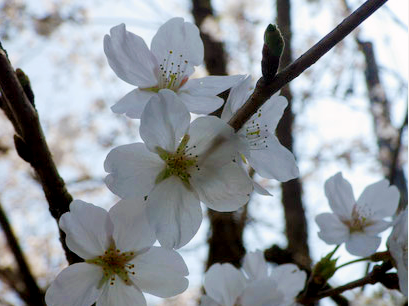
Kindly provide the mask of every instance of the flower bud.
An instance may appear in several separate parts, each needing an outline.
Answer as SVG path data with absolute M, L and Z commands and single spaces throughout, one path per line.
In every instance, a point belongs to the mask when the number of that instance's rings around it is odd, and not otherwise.
M 276 74 L 279 66 L 280 58 L 282 54 L 284 47 L 284 40 L 279 29 L 275 25 L 269 24 L 264 34 L 264 43 L 262 53 L 262 73 L 264 78 L 268 81 L 272 80 Z

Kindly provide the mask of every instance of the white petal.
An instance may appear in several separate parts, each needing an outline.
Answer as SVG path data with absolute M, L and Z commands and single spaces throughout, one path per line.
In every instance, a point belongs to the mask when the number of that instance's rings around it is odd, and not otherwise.
M 395 220 L 395 225 L 393 230 L 387 241 L 387 245 L 392 257 L 393 257 L 398 274 L 399 280 L 400 291 L 406 296 L 408 296 L 408 210 L 406 206 L 406 209 L 402 211 Z
M 178 95 L 181 100 L 186 106 L 189 111 L 190 112 L 198 114 L 208 114 L 216 110 L 222 106 L 224 101 L 223 99 L 217 96 L 200 96 L 194 95 L 190 93 L 184 92 L 178 92 Z
M 132 33 L 127 31 L 124 24 L 120 24 L 120 25 L 113 27 L 110 31 L 111 36 L 107 35 L 104 38 L 104 51 L 107 57 L 109 64 L 119 78 L 133 85 L 141 87 L 151 87 L 157 85 L 155 70 L 158 66 L 156 59 L 145 43 L 142 38 Z
M 284 295 L 286 301 L 290 304 L 294 301 L 299 292 L 304 288 L 306 280 L 306 273 L 300 270 L 296 265 L 292 264 L 284 264 L 282 265 L 276 266 L 273 270 L 271 274 L 271 278 L 276 282 L 278 290 L 280 290 Z
M 284 296 L 277 288 L 277 284 L 269 279 L 263 279 L 254 281 L 245 288 L 243 293 L 240 297 L 240 305 L 245 306 L 284 306 Z
M 146 202 L 139 198 L 128 200 L 122 200 L 112 207 L 109 212 L 110 217 L 114 225 L 114 231 L 113 236 L 117 248 L 123 252 L 132 251 L 130 250 L 138 251 L 143 250 L 152 246 L 156 240 L 155 235 L 148 222 L 146 211 Z
M 392 224 L 392 223 L 387 221 L 381 220 L 376 220 L 372 225 L 364 227 L 364 232 L 369 235 L 376 235 L 384 231 L 389 228 Z
M 246 101 L 248 97 L 251 92 L 252 86 L 251 76 L 243 77 L 237 82 L 237 83 L 231 90 L 222 113 L 221 118 L 225 121 L 229 121 L 232 116 Z
M 200 226 L 202 219 L 202 213 L 198 196 L 194 190 L 189 190 L 181 180 L 174 175 L 157 184 L 150 194 L 147 201 L 147 209 L 149 221 L 151 225 L 155 230 L 157 238 L 162 246 L 168 248 L 180 248 L 189 242 L 197 232 Z
M 272 195 L 269 191 L 253 180 L 253 185 L 254 191 L 261 195 L 268 196 L 272 196 Z
M 267 147 L 263 149 L 250 149 L 250 155 L 246 154 L 249 163 L 260 176 L 267 178 L 273 178 L 281 182 L 285 182 L 299 176 L 299 171 L 295 161 L 294 155 L 290 151 L 280 144 L 276 136 L 270 134 L 265 140 Z
M 142 112 L 150 98 L 151 98 L 157 94 L 155 92 L 137 89 L 134 89 L 117 102 L 116 104 L 111 107 L 111 109 L 114 113 L 121 114 L 125 114 L 129 117 L 135 119 L 140 119 Z
M 365 188 L 365 189 L 359 198 L 357 202 L 357 206 L 365 206 L 369 207 L 371 211 L 370 216 L 371 219 L 381 219 L 388 216 L 391 216 L 395 213 L 399 203 L 399 192 L 396 186 L 390 186 L 388 180 L 382 180 L 382 181 L 372 184 Z
M 143 306 L 147 305 L 145 298 L 139 288 L 135 286 L 131 285 L 127 285 L 116 275 L 116 279 L 113 285 L 108 283 L 104 286 L 102 295 L 98 300 L 96 306 L 111 306 L 115 305 L 122 306 Z
M 151 43 L 151 50 L 156 57 L 159 63 L 162 64 L 165 58 L 169 63 L 173 62 L 175 65 L 179 64 L 183 65 L 186 59 L 188 67 L 200 65 L 202 63 L 204 54 L 204 48 L 203 43 L 200 37 L 199 29 L 193 24 L 188 22 L 184 22 L 183 18 L 172 18 L 159 28 Z
M 94 303 L 102 293 L 102 290 L 96 288 L 103 276 L 102 269 L 95 265 L 84 263 L 76 263 L 66 268 L 59 274 L 47 290 L 45 297 L 46 304 L 49 306 L 79 306 L 90 305 Z
M 238 135 L 234 133 L 234 130 L 222 120 L 213 116 L 207 116 L 198 118 L 192 122 L 189 132 L 190 140 L 188 144 L 190 153 L 194 155 L 198 155 L 198 163 L 200 167 L 205 167 L 209 165 L 213 167 L 220 167 L 232 161 L 237 155 L 237 151 L 245 150 L 246 145 Z
M 205 290 L 207 295 L 220 304 L 224 306 L 233 306 L 235 302 L 238 297 L 243 291 L 246 286 L 246 280 L 243 274 L 233 266 L 228 263 L 223 264 L 213 264 L 205 274 L 204 285 Z
M 200 302 L 200 306 L 224 306 L 218 303 L 210 297 L 206 295 L 203 295 L 201 298 Z
M 91 259 L 103 254 L 106 249 L 110 246 L 113 227 L 107 211 L 102 208 L 89 203 L 84 202 L 80 200 L 74 200 L 70 205 L 70 212 L 64 213 L 59 220 L 59 226 L 66 234 L 66 242 L 68 247 L 80 257 L 86 259 Z
M 232 87 L 245 76 L 241 75 L 235 75 L 233 76 L 209 76 L 201 78 L 193 79 L 190 80 L 179 90 L 188 92 L 195 96 L 214 96 Z
M 374 236 L 369 236 L 363 233 L 352 233 L 349 240 L 346 243 L 346 248 L 349 253 L 353 255 L 365 257 L 375 253 L 379 246 L 381 242 L 381 238 Z
M 190 114 L 186 108 L 173 91 L 166 89 L 159 91 L 158 95 L 150 100 L 146 106 L 141 118 L 140 133 L 141 137 L 150 151 L 156 153 L 157 151 L 157 146 L 170 152 L 175 152 L 180 141 L 187 132 L 190 124 Z
M 323 213 L 316 216 L 315 220 L 319 227 L 321 231 L 317 234 L 322 240 L 328 244 L 340 244 L 348 240 L 349 234 L 349 230 L 347 226 L 341 222 L 336 214 L 330 213 Z
M 257 117 L 257 121 L 262 126 L 266 125 L 270 131 L 270 133 L 274 133 L 278 123 L 282 116 L 286 107 L 287 107 L 288 103 L 284 96 L 279 96 L 277 92 L 261 107 L 259 112 L 252 116 L 258 116 L 258 114 L 261 114 L 260 117 Z M 252 117 L 255 118 L 256 120 L 256 117 Z
M 188 275 L 188 269 L 182 257 L 175 251 L 159 247 L 153 247 L 147 252 L 138 256 L 131 262 L 135 264 L 135 276 L 133 277 L 136 284 L 142 291 L 164 298 L 171 297 L 184 292 L 188 286 L 188 280 L 184 277 Z
M 343 219 L 348 220 L 351 218 L 352 211 L 355 204 L 355 199 L 353 193 L 352 187 L 349 182 L 342 177 L 342 173 L 340 172 L 328 179 L 325 184 L 325 193 L 328 200 L 331 208 L 334 212 L 336 214 Z
M 191 183 L 199 195 L 201 201 L 205 203 L 210 208 L 217 211 L 223 212 L 236 210 L 248 202 L 251 193 L 253 189 L 252 181 L 249 178 L 244 170 L 235 163 L 232 162 L 220 168 L 216 168 L 204 167 L 192 174 Z
M 125 199 L 137 197 L 143 197 L 149 194 L 155 184 L 156 177 L 163 169 L 165 165 L 158 155 L 147 150 L 146 145 L 141 142 L 117 147 L 110 151 L 104 163 L 105 172 L 111 173 L 105 179 L 106 186 L 115 194 Z
M 266 260 L 265 260 L 263 252 L 259 250 L 256 250 L 258 251 L 248 253 L 245 255 L 242 267 L 248 277 L 253 280 L 267 278 L 268 274 L 268 266 Z

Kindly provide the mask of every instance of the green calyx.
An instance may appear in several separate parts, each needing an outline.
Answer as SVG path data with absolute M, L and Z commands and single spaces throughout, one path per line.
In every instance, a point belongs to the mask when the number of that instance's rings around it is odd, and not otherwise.
M 267 47 L 268 47 L 270 53 L 274 56 L 280 57 L 283 51 L 284 47 L 284 40 L 279 29 L 274 25 L 273 24 L 269 24 L 264 34 L 264 42 Z
M 134 268 L 134 264 L 129 264 L 128 262 L 136 257 L 136 253 L 132 251 L 128 252 L 121 252 L 118 248 L 117 250 L 114 243 L 110 248 L 103 253 L 105 254 L 92 259 L 85 260 L 86 263 L 90 264 L 94 264 L 102 267 L 103 271 L 103 277 L 98 284 L 98 288 L 101 288 L 105 283 L 109 281 L 110 285 L 114 285 L 115 279 L 116 274 L 123 280 L 126 285 L 131 285 L 132 283 L 129 277 L 129 274 L 135 275 L 135 272 L 131 270 Z
M 165 161 L 166 165 L 164 169 L 160 172 L 156 178 L 155 183 L 157 184 L 171 176 L 176 176 L 180 178 L 184 184 L 190 185 L 189 180 L 191 176 L 189 173 L 189 169 L 197 164 L 197 156 L 193 156 L 186 154 L 186 150 L 189 139 L 189 135 L 185 135 L 177 148 L 176 152 L 172 153 L 165 150 L 159 147 L 156 148 L 160 158 Z
M 320 260 L 314 267 L 313 270 L 313 275 L 314 283 L 318 284 L 323 285 L 333 276 L 337 269 L 336 265 L 338 258 L 332 259 L 332 254 L 333 256 L 334 252 L 331 252 Z

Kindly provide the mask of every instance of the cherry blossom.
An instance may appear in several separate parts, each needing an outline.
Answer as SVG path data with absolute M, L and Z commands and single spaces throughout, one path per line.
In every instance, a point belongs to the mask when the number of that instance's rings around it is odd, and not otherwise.
M 175 92 L 191 112 L 202 114 L 207 114 L 219 108 L 223 104 L 223 100 L 216 95 L 233 86 L 241 76 L 211 76 L 189 80 L 190 75 L 194 72 L 194 67 L 203 64 L 204 48 L 198 28 L 194 24 L 187 22 L 182 18 L 172 18 L 160 27 L 152 40 L 150 50 L 141 37 L 127 31 L 123 23 L 110 29 L 110 35 L 106 35 L 104 39 L 104 50 L 110 66 L 119 78 L 130 84 L 138 87 L 126 95 L 112 107 L 113 112 L 121 114 L 125 113 L 128 117 L 139 119 L 147 102 L 161 90 L 166 88 Z
M 253 189 L 252 184 L 245 171 L 233 160 L 238 149 L 243 145 L 230 126 L 218 118 L 211 116 L 198 118 L 190 124 L 190 113 L 174 92 L 162 89 L 146 106 L 141 119 L 140 134 L 145 143 L 135 143 L 114 148 L 108 155 L 105 162 L 105 169 L 109 174 L 105 181 L 109 189 L 122 198 L 147 197 L 147 215 L 161 245 L 170 248 L 179 248 L 189 242 L 198 230 L 202 219 L 200 200 L 215 211 L 233 211 L 246 204 Z
M 181 256 L 175 251 L 152 246 L 156 239 L 147 221 L 143 203 L 135 207 L 134 201 L 122 200 L 112 207 L 109 212 L 101 208 L 79 200 L 74 200 L 70 206 L 70 211 L 62 215 L 59 222 L 60 227 L 66 234 L 66 243 L 69 248 L 85 261 L 71 265 L 62 271 L 51 284 L 46 293 L 46 303 L 50 306 L 87 306 L 97 302 L 97 306 L 110 306 L 147 305 L 142 291 L 161 297 L 170 297 L 185 291 L 188 285 L 188 280 L 184 277 L 188 275 L 187 268 Z
M 395 212 L 398 206 L 399 198 L 399 190 L 394 186 L 390 186 L 388 180 L 382 180 L 366 187 L 359 199 L 355 201 L 352 188 L 348 181 L 343 178 L 342 173 L 338 173 L 327 180 L 325 184 L 325 194 L 334 213 L 324 213 L 317 216 L 316 221 L 320 229 L 318 236 L 328 244 L 337 244 L 346 243 L 346 249 L 350 254 L 358 256 L 368 256 L 374 253 L 381 243 L 381 238 L 377 235 L 390 226 L 391 222 L 384 220 L 385 217 L 392 216 Z
M 212 265 L 205 274 L 204 287 L 206 291 L 206 295 L 201 298 L 201 306 L 256 306 L 260 305 L 279 306 L 284 306 L 295 305 L 295 299 L 299 292 L 304 288 L 306 277 L 305 272 L 301 271 L 293 264 L 280 265 L 270 270 L 262 252 L 258 251 L 249 253 L 244 258 L 242 270 L 237 269 L 229 263 Z
M 281 118 L 288 103 L 285 97 L 275 94 L 250 118 L 238 132 L 247 144 L 246 148 L 240 152 L 259 175 L 266 178 L 271 178 L 283 182 L 293 179 L 299 176 L 299 171 L 295 161 L 294 155 L 282 145 L 274 134 L 278 123 Z M 228 121 L 233 115 L 246 101 L 251 94 L 251 77 L 242 78 L 240 82 L 232 88 L 221 116 L 223 120 Z
M 401 212 L 395 220 L 395 224 L 392 232 L 387 241 L 388 248 L 394 260 L 395 265 L 397 269 L 399 280 L 399 284 L 401 292 L 406 296 L 408 296 L 408 210 L 406 206 L 406 209 Z

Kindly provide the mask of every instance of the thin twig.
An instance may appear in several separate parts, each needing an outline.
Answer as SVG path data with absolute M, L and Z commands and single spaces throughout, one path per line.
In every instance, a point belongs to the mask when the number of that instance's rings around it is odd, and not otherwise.
M 304 71 L 311 66 L 338 43 L 342 40 L 388 0 L 368 0 L 321 40 L 295 61 L 275 76 L 273 80 L 268 83 L 261 77 L 258 81 L 256 87 L 252 95 L 247 101 L 233 116 L 228 123 L 237 131 L 243 126 L 245 122 L 249 120 L 254 113 L 275 93 L 286 84 L 296 78 Z
M 34 277 L 33 276 L 24 256 L 17 239 L 13 232 L 12 228 L 4 210 L 0 202 L 0 225 L 2 228 L 6 237 L 9 247 L 12 252 L 17 263 L 20 274 L 20 276 L 24 281 L 26 291 L 31 300 L 36 305 L 45 305 L 44 300 L 44 293 L 39 287 Z
M 338 295 L 346 291 L 369 284 L 374 284 L 382 281 L 386 274 L 386 272 L 392 268 L 391 262 L 387 262 L 380 265 L 376 265 L 373 269 L 369 274 L 362 278 L 351 282 L 342 286 L 325 290 L 318 293 L 314 296 L 302 296 L 302 298 L 297 301 L 301 304 L 307 305 L 323 298 Z

